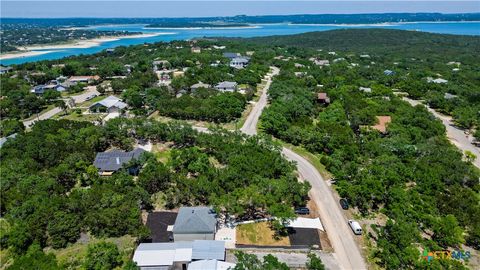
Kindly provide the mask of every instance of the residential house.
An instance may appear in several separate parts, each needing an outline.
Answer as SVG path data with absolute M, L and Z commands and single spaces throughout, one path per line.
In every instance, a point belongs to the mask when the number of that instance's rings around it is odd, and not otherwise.
M 387 128 L 388 124 L 392 121 L 391 118 L 391 116 L 376 116 L 377 120 L 378 123 L 375 125 L 370 127 L 380 132 L 385 134 L 387 132 Z
M 223 53 L 223 57 L 231 59 L 238 58 L 236 57 L 242 56 L 238 53 L 227 52 Z
M 217 223 L 216 214 L 212 208 L 208 207 L 181 207 L 178 213 L 175 223 L 173 227 L 173 237 L 175 242 L 180 241 L 207 240 L 214 240 L 215 235 L 217 228 Z
M 221 46 L 213 45 L 214 50 L 215 49 L 217 49 L 221 50 L 226 48 L 226 46 Z
M 359 87 L 359 90 L 366 93 L 371 93 L 372 91 L 372 89 L 368 87 Z
M 15 134 L 12 134 L 8 136 L 0 138 L 0 148 L 9 140 L 14 139 L 17 135 L 17 133 L 13 133 Z
M 140 148 L 136 148 L 132 151 L 128 152 L 117 150 L 106 152 L 98 152 L 95 158 L 94 165 L 98 170 L 100 175 L 105 176 L 109 176 L 121 169 L 126 164 L 135 159 L 138 159 L 145 150 Z M 133 175 L 138 175 L 139 168 L 135 166 L 128 168 L 128 172 Z
M 102 100 L 91 105 L 89 108 L 90 111 L 95 113 L 102 112 L 106 112 L 110 113 L 119 112 L 127 107 L 127 104 L 123 102 L 118 98 L 114 96 L 110 96 Z
M 113 48 L 107 48 L 106 51 L 108 53 L 114 53 L 115 49 Z
M 156 71 L 164 69 L 168 69 L 170 66 L 170 65 L 169 61 L 165 60 L 156 60 L 152 62 L 153 70 L 154 71 Z
M 448 100 L 453 99 L 458 97 L 458 96 L 453 94 L 447 93 L 444 94 L 444 99 Z
M 188 266 L 188 270 L 207 270 L 205 269 L 212 270 L 223 270 L 234 269 L 236 265 L 235 263 L 232 263 L 215 260 L 199 260 L 201 261 L 197 261 L 191 262 Z
M 328 104 L 330 103 L 330 99 L 327 94 L 328 93 L 321 92 L 317 94 L 317 100 L 319 103 Z
M 206 260 L 211 261 L 225 261 L 225 241 L 205 240 L 196 240 L 194 241 L 183 241 L 171 243 L 141 243 L 134 252 L 133 260 L 141 270 L 186 270 L 189 265 L 193 262 L 198 262 L 200 263 L 195 263 L 193 267 L 200 265 Z M 205 270 L 218 269 L 223 269 L 221 268 L 200 268 Z
M 360 55 L 360 58 L 370 58 L 370 55 L 366 54 L 362 54 L 364 55 Z
M 99 80 L 101 78 L 97 75 L 93 75 L 95 76 L 71 76 L 68 80 L 69 82 L 74 83 L 85 83 L 89 84 Z
M 5 74 L 11 71 L 12 69 L 12 67 L 8 67 L 7 65 L 7 67 L 3 66 L 0 66 L 0 74 Z
M 395 72 L 391 70 L 387 70 L 389 69 L 383 71 L 384 75 L 390 76 L 395 75 Z
M 310 58 L 309 60 L 313 62 L 315 65 L 322 66 L 328 66 L 330 65 L 329 60 L 325 60 L 314 58 Z
M 196 46 L 192 47 L 191 48 L 191 52 L 194 53 L 201 53 L 201 48 L 199 47 L 194 47 Z
M 427 77 L 427 82 L 431 83 L 431 82 L 439 84 L 443 84 L 448 82 L 449 81 L 441 78 L 434 79 L 430 77 Z
M 298 63 L 294 63 L 294 66 L 297 68 L 303 68 L 306 67 L 302 64 Z
M 39 95 L 43 94 L 48 90 L 53 90 L 61 92 L 67 90 L 67 87 L 61 84 L 55 84 L 51 83 L 53 84 L 43 85 L 38 85 L 34 87 L 31 91 L 33 93 Z
M 180 77 L 184 76 L 185 72 L 186 71 L 177 71 L 179 70 L 173 72 L 173 77 Z
M 237 57 L 232 59 L 231 59 L 230 63 L 230 67 L 237 68 L 237 69 L 241 69 L 248 65 L 249 61 L 250 60 L 246 57 Z
M 193 92 L 199 89 L 200 88 L 210 88 L 211 86 L 211 85 L 200 82 L 199 82 L 195 84 L 190 87 L 191 91 Z
M 216 84 L 214 88 L 219 91 L 226 92 L 232 92 L 236 91 L 238 83 L 229 81 L 223 81 L 225 82 L 221 82 L 217 84 Z

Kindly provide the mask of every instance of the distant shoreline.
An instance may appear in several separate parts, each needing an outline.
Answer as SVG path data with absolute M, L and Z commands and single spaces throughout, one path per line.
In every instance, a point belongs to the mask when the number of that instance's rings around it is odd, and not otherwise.
M 144 38 L 153 37 L 161 35 L 173 34 L 175 33 L 150 33 L 146 34 L 131 35 L 121 36 L 112 36 L 83 40 L 78 40 L 62 44 L 53 44 L 35 45 L 19 47 L 17 51 L 5 53 L 0 55 L 0 60 L 29 57 L 32 56 L 36 56 L 58 51 L 60 51 L 63 49 L 78 49 L 95 47 L 101 45 L 102 43 L 120 40 L 120 39 L 139 38 Z
M 150 29 L 169 30 L 176 30 L 174 29 L 183 30 L 201 30 L 205 29 L 209 30 L 213 30 L 220 29 L 218 30 L 233 29 L 249 29 L 260 28 L 260 26 L 256 25 L 250 25 L 248 26 L 234 26 L 228 27 L 230 26 L 214 27 L 148 27 L 146 26 L 142 28 L 145 29 Z
M 55 51 L 26 51 L 28 52 L 22 51 L 15 51 L 13 52 L 8 52 L 0 55 L 0 60 L 5 60 L 9 59 L 22 58 L 28 57 L 41 55 L 53 52 Z

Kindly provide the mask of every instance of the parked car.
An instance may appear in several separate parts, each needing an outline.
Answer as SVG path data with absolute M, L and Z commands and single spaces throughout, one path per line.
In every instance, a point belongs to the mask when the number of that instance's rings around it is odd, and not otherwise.
M 348 223 L 350 227 L 354 233 L 354 234 L 359 235 L 363 234 L 362 233 L 362 229 L 360 225 L 357 221 L 352 220 L 348 220 Z
M 349 205 L 347 199 L 343 198 L 339 200 L 340 206 L 341 204 L 342 209 L 347 210 L 349 209 Z
M 306 215 L 310 214 L 310 210 L 306 207 L 300 207 L 295 209 L 295 213 L 301 215 Z
M 96 97 L 98 95 L 95 94 L 93 94 L 87 97 L 86 98 L 85 100 L 88 101 Z

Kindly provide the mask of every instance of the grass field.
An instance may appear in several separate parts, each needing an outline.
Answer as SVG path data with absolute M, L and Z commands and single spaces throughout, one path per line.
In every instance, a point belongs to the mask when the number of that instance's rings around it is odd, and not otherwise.
M 268 222 L 259 222 L 257 223 L 244 224 L 236 226 L 236 244 L 250 245 L 269 246 L 290 246 L 290 242 L 289 237 L 283 237 L 279 239 L 275 239 L 274 232 L 270 227 Z

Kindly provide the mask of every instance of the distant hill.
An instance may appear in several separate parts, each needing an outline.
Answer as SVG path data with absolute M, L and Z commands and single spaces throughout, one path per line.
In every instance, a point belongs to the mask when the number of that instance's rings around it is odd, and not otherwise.
M 304 33 L 302 34 L 249 38 L 244 40 L 249 42 L 279 46 L 294 46 L 308 48 L 334 50 L 340 50 L 356 52 L 380 52 L 384 54 L 401 54 L 405 57 L 422 54 L 426 55 L 430 52 L 459 55 L 464 54 L 473 54 L 480 51 L 480 37 L 474 36 L 449 35 L 443 34 L 436 34 L 421 32 L 400 30 L 382 29 L 342 29 L 326 31 Z
M 82 26 L 104 24 L 145 24 L 153 26 L 160 25 L 175 25 L 175 27 L 194 27 L 191 25 L 200 24 L 220 23 L 229 24 L 251 24 L 274 23 L 311 24 L 369 24 L 386 23 L 409 22 L 442 21 L 480 21 L 480 13 L 463 13 L 453 14 L 431 13 L 377 13 L 375 14 L 319 14 L 297 15 L 284 15 L 252 16 L 241 15 L 226 17 L 180 18 L 56 18 L 50 19 L 44 18 L 40 19 L 22 18 L 2 18 L 1 24 L 20 24 L 50 26 Z

